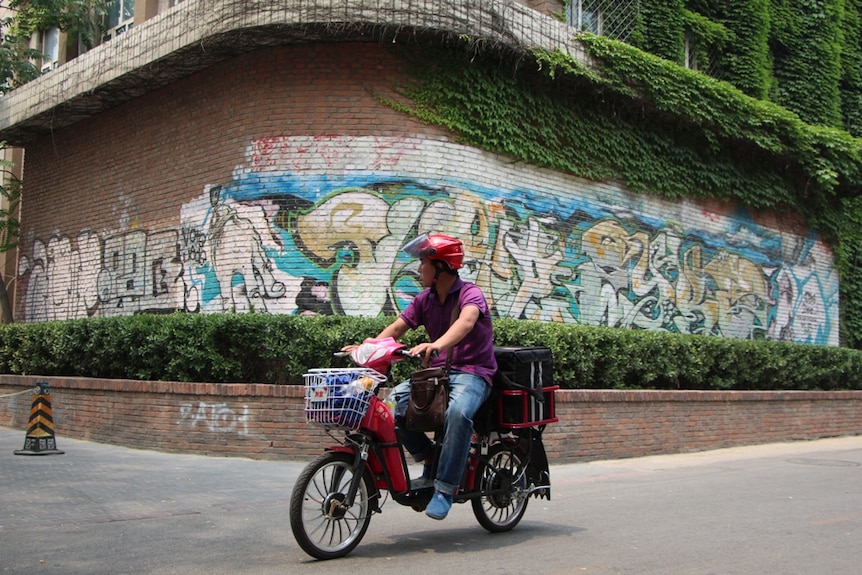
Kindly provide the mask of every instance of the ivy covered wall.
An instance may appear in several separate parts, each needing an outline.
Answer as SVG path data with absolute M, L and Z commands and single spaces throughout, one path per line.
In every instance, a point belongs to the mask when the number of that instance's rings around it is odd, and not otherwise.
M 639 2 L 642 28 L 629 42 L 645 51 L 680 64 L 684 63 L 686 34 L 700 69 L 718 79 L 729 82 L 750 96 L 771 101 L 795 113 L 805 122 L 844 129 L 855 136 L 862 136 L 862 30 L 860 26 L 862 0 L 643 0 Z M 607 9 L 618 2 L 593 2 Z
M 859 215 L 856 199 L 862 186 L 862 142 L 841 130 L 810 125 L 780 106 L 747 96 L 733 87 L 621 43 L 587 34 L 579 36 L 595 63 L 589 69 L 560 53 L 534 53 L 531 58 L 496 52 L 453 48 L 450 53 L 417 52 L 411 65 L 416 82 L 405 91 L 411 104 L 393 104 L 429 122 L 451 128 L 467 143 L 596 181 L 615 180 L 633 191 L 676 199 L 695 197 L 735 201 L 752 209 L 803 215 L 808 226 L 820 232 L 833 248 L 842 278 L 841 298 L 847 312 L 859 309 L 858 290 L 848 291 L 848 286 L 859 285 L 857 266 Z M 855 346 L 862 340 L 861 317 L 848 312 L 843 318 L 842 344 Z
M 557 124 L 564 133 L 553 136 L 560 148 L 531 143 L 525 157 L 535 157 L 540 147 L 551 165 L 590 177 L 618 178 L 637 191 L 671 197 L 694 196 L 736 200 L 755 209 L 773 208 L 801 214 L 809 226 L 820 231 L 833 249 L 841 277 L 842 343 L 853 348 L 862 346 L 862 208 L 860 177 L 862 166 L 862 16 L 862 0 L 636 0 L 627 7 L 638 12 L 636 30 L 623 40 L 643 53 L 606 39 L 579 35 L 598 64 L 596 69 L 585 70 L 557 54 L 538 55 L 540 64 L 555 83 L 584 88 L 575 95 L 554 94 L 551 99 L 577 98 L 578 106 L 557 112 L 569 117 Z M 618 0 L 585 0 L 580 7 L 611 18 L 626 4 Z M 565 142 L 590 133 L 602 135 L 586 140 L 597 146 L 592 152 L 565 150 Z M 473 138 L 485 129 L 469 128 L 466 137 Z M 575 0 L 562 0 L 561 4 L 570 12 Z M 650 59 L 644 52 L 662 58 L 666 65 Z M 706 76 L 722 81 L 712 84 Z

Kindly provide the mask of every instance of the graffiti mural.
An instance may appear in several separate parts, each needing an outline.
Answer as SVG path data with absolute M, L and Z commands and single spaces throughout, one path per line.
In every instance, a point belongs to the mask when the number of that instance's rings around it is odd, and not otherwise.
M 401 253 L 402 246 L 424 230 L 456 235 L 465 242 L 465 265 L 461 276 L 483 287 L 495 316 L 753 339 L 771 339 L 834 345 L 838 344 L 838 281 L 829 249 L 815 236 L 800 236 L 758 225 L 748 213 L 716 214 L 690 202 L 672 203 L 627 193 L 622 189 L 510 163 L 486 153 L 450 143 L 405 138 L 281 137 L 256 140 L 248 146 L 246 163 L 235 168 L 232 181 L 203 184 L 200 196 L 181 206 L 179 230 L 125 230 L 99 235 L 85 229 L 73 239 L 60 235 L 34 242 L 30 255 L 21 258 L 19 273 L 26 278 L 25 311 L 27 321 L 176 310 L 206 313 L 255 310 L 272 313 L 374 316 L 401 311 L 418 292 L 416 265 Z

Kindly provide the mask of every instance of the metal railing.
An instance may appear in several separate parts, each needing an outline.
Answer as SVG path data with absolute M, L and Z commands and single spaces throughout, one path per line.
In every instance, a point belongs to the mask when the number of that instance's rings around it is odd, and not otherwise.
M 640 9 L 640 0 L 572 0 L 566 7 L 566 13 L 567 23 L 578 30 L 605 36 L 624 42 L 628 41 L 635 29 Z

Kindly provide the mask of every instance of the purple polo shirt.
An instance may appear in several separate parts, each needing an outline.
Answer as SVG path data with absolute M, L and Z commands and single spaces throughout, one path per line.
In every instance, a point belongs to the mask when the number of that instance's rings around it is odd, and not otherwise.
M 480 315 L 474 327 L 455 347 L 451 368 L 475 374 L 483 378 L 490 384 L 497 369 L 496 359 L 494 353 L 493 328 L 488 306 L 481 289 L 476 285 L 457 278 L 446 298 L 445 302 L 441 304 L 438 297 L 428 288 L 417 295 L 400 316 L 411 329 L 424 326 L 432 342 L 440 338 L 450 327 L 453 308 L 456 304 L 462 309 L 467 306 L 474 305 L 479 309 Z M 431 360 L 431 366 L 446 364 L 446 352 Z

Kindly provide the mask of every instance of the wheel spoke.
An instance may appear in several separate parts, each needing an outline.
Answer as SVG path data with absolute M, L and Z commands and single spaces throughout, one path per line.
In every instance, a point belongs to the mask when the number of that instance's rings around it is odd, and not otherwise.
M 516 445 L 500 443 L 494 446 L 486 463 L 480 466 L 479 481 L 483 496 L 473 500 L 474 515 L 483 527 L 492 532 L 506 531 L 512 529 L 522 518 L 528 502 L 524 496 L 525 480 L 525 464 L 522 453 Z

